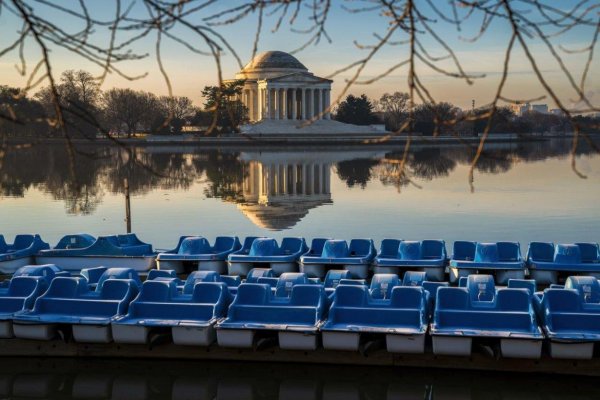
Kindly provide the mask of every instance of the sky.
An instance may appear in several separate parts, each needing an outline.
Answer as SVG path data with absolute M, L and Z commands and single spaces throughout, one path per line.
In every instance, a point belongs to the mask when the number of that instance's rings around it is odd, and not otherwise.
M 447 101 L 468 109 L 474 99 L 476 107 L 484 105 L 492 100 L 501 77 L 503 58 L 510 35 L 510 27 L 506 21 L 494 20 L 484 35 L 474 42 L 464 39 L 477 35 L 481 25 L 481 16 L 475 15 L 465 22 L 460 31 L 435 14 L 426 0 L 415 2 L 419 10 L 431 18 L 430 25 L 436 35 L 444 39 L 451 46 L 467 73 L 484 76 L 469 84 L 462 80 L 441 75 L 420 61 L 415 64 L 421 81 L 437 101 Z M 325 77 L 365 56 L 369 49 L 361 49 L 355 44 L 371 45 L 377 42 L 375 35 L 385 35 L 389 27 L 389 18 L 379 11 L 351 12 L 348 7 L 361 7 L 372 3 L 356 1 L 333 0 L 327 19 L 326 28 L 331 41 L 324 39 L 294 54 L 314 74 Z M 161 55 L 175 95 L 190 97 L 198 105 L 202 104 L 202 87 L 217 83 L 217 70 L 214 60 L 209 56 L 197 54 L 175 40 L 163 39 Z M 252 13 L 232 24 L 208 26 L 205 18 L 218 12 L 247 2 L 235 0 L 220 0 L 187 17 L 190 24 L 201 24 L 206 27 L 202 32 L 213 36 L 214 31 L 228 42 L 244 64 L 250 61 L 258 23 L 258 13 Z M 142 79 L 132 81 L 111 73 L 103 83 L 102 88 L 125 87 L 167 95 L 167 86 L 156 62 L 156 32 L 128 47 L 132 53 L 148 55 L 140 60 L 120 62 L 119 66 L 130 75 L 147 75 Z M 289 16 L 284 19 L 279 30 L 273 31 L 279 14 L 264 16 L 257 52 L 272 50 L 293 51 L 306 42 L 311 34 L 298 32 L 310 26 L 311 11 L 305 6 L 291 27 Z M 504 95 L 510 99 L 533 99 L 546 95 L 521 48 L 516 44 Z M 577 106 L 577 96 L 559 65 L 539 38 L 527 37 L 542 73 L 567 106 Z M 578 85 L 588 53 L 569 53 L 561 49 L 582 49 L 589 45 L 596 28 L 581 25 L 552 40 Z M 0 57 L 0 84 L 21 87 L 26 86 L 28 75 L 39 60 L 41 53 L 36 43 L 30 38 L 26 41 L 23 52 L 28 72 L 23 77 L 18 70 L 20 63 L 18 48 Z M 405 66 L 369 85 L 353 85 L 348 93 L 365 94 L 377 100 L 384 92 L 407 91 L 407 70 Z M 368 80 L 408 57 L 408 45 L 397 44 L 383 47 L 364 70 L 361 77 Z M 59 74 L 66 69 L 84 69 L 100 76 L 102 68 L 67 50 L 51 43 L 50 58 L 54 73 Z M 39 1 L 27 1 L 39 16 L 43 16 L 65 31 L 76 32 L 84 27 L 84 23 L 66 13 L 50 9 Z M 0 15 L 0 48 L 5 48 L 18 38 L 23 21 L 5 6 Z M 115 13 L 115 1 L 87 0 L 88 13 L 101 20 L 110 20 Z M 595 105 L 600 105 L 600 88 L 598 62 L 593 60 L 584 91 Z M 181 40 L 205 50 L 200 36 L 184 26 L 176 26 L 170 32 Z M 225 49 L 222 57 L 223 79 L 232 78 L 241 67 L 230 51 Z M 446 54 L 443 47 L 421 27 L 421 40 L 428 53 L 436 57 Z M 122 11 L 131 5 L 130 18 L 140 18 L 149 15 L 142 1 L 122 0 Z M 98 25 L 89 40 L 100 47 L 107 46 L 111 36 L 107 26 Z M 354 69 L 334 76 L 333 99 L 340 94 Z M 78 0 L 56 0 L 52 2 L 73 11 L 81 11 Z M 598 3 L 593 0 L 580 5 L 580 11 L 592 6 L 589 18 L 598 19 Z M 543 2 L 567 10 L 580 2 L 565 0 L 550 1 Z M 447 1 L 434 1 L 445 16 L 452 13 Z M 131 29 L 117 33 L 117 44 L 134 34 Z M 444 60 L 437 65 L 456 71 L 450 60 Z M 535 102 L 556 106 L 548 97 Z M 524 9 L 531 6 L 513 1 L 517 8 Z M 540 16 L 532 9 L 527 15 L 534 19 Z M 394 41 L 406 40 L 406 36 L 393 36 Z M 553 28 L 540 26 L 549 31 Z

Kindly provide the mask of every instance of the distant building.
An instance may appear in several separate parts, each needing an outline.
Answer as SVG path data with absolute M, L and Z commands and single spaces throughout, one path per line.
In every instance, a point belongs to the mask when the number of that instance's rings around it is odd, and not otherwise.
M 533 104 L 535 105 L 531 105 L 530 111 L 536 112 L 544 114 L 548 114 L 548 105 L 546 104 Z
M 536 112 L 544 114 L 548 114 L 549 112 L 547 104 L 534 104 L 526 103 L 517 102 L 507 105 L 513 112 L 517 116 L 521 116 L 527 112 Z
M 550 113 L 557 116 L 563 116 L 566 114 L 563 111 L 563 110 L 556 108 L 558 109 L 554 109 L 550 110 Z

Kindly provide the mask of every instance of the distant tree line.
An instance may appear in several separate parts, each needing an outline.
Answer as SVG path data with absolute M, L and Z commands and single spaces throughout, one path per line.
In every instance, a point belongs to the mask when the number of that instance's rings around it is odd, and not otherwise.
M 484 131 L 488 122 L 486 118 L 480 118 L 489 111 L 486 107 L 465 111 L 447 102 L 418 104 L 414 107 L 411 121 L 409 117 L 410 113 L 409 94 L 400 92 L 382 94 L 379 100 L 371 100 L 364 93 L 360 96 L 348 95 L 345 100 L 340 103 L 334 111 L 334 119 L 341 122 L 359 125 L 384 124 L 387 130 L 419 133 L 424 135 L 445 134 L 476 135 Z M 572 131 L 572 124 L 567 116 L 531 111 L 526 112 L 521 115 L 516 115 L 510 107 L 498 107 L 493 116 L 490 127 L 490 133 L 515 133 L 519 134 L 538 133 L 564 133 Z M 573 117 L 587 133 L 600 133 L 600 118 L 589 116 L 581 115 Z
M 100 133 L 107 132 L 113 135 L 125 135 L 129 137 L 137 133 L 178 134 L 182 132 L 184 126 L 206 127 L 213 126 L 215 132 L 233 131 L 246 120 L 247 111 L 237 96 L 241 93 L 242 80 L 224 84 L 222 88 L 211 86 L 206 86 L 202 93 L 205 98 L 204 108 L 196 107 L 188 97 L 172 96 L 158 96 L 153 93 L 122 88 L 115 88 L 104 91 L 100 89 L 98 82 L 89 72 L 68 70 L 64 72 L 56 86 L 56 95 L 63 110 L 64 125 L 71 137 L 81 137 L 94 138 Z M 51 87 L 44 87 L 32 97 L 27 96 L 19 89 L 7 86 L 0 86 L 0 111 L 12 114 L 14 121 L 0 118 L 0 132 L 9 137 L 36 136 L 49 137 L 62 135 L 58 127 L 48 123 L 50 115 L 55 115 L 56 105 Z M 34 121 L 23 125 L 18 121 Z

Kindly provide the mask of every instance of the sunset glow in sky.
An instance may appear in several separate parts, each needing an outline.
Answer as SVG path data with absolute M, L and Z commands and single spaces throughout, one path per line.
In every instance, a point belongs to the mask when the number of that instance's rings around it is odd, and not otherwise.
M 472 98 L 478 107 L 491 101 L 501 76 L 503 58 L 511 31 L 507 20 L 494 20 L 484 36 L 472 43 L 464 38 L 476 36 L 481 26 L 481 18 L 473 18 L 467 21 L 460 32 L 451 24 L 439 18 L 431 23 L 437 35 L 445 39 L 455 51 L 466 72 L 486 75 L 470 86 L 462 80 L 441 75 L 419 61 L 417 67 L 422 81 L 438 101 L 448 101 L 464 108 L 470 108 Z M 326 25 L 331 41 L 323 40 L 315 45 L 311 45 L 294 55 L 317 76 L 327 76 L 364 56 L 368 50 L 358 48 L 354 41 L 367 45 L 377 43 L 374 34 L 383 36 L 389 27 L 389 18 L 376 11 L 354 13 L 347 10 L 345 6 L 362 3 L 334 0 Z M 217 83 L 217 70 L 212 57 L 197 54 L 173 40 L 165 38 L 161 48 L 165 68 L 169 75 L 175 95 L 188 96 L 198 105 L 202 104 L 201 91 L 203 86 Z M 145 59 L 124 62 L 120 67 L 127 73 L 133 75 L 148 74 L 144 79 L 130 81 L 115 74 L 108 75 L 102 88 L 124 87 L 166 94 L 168 89 L 156 63 L 156 33 L 152 34 L 131 46 L 134 52 L 147 55 Z M 291 51 L 301 46 L 310 36 L 295 31 L 308 27 L 311 13 L 304 9 L 290 30 L 289 17 L 285 18 L 278 31 L 273 32 L 278 14 L 264 16 L 258 51 L 276 50 Z M 531 99 L 546 95 L 519 45 L 515 43 L 515 51 L 511 62 L 506 94 L 510 99 Z M 548 49 L 538 37 L 525 38 L 536 57 L 543 75 L 559 94 L 567 106 L 575 106 L 577 95 Z M 587 47 L 594 35 L 594 27 L 582 26 L 552 40 L 578 85 L 588 56 L 586 52 L 571 53 L 561 49 L 575 50 Z M 211 27 L 229 42 L 244 65 L 251 58 L 259 14 L 254 13 L 232 24 Z M 25 86 L 30 72 L 40 59 L 40 51 L 32 39 L 28 39 L 24 54 L 27 64 L 26 75 L 21 75 L 18 70 L 20 52 L 16 49 L 0 58 L 0 84 L 21 87 Z M 355 85 L 349 92 L 357 94 L 364 93 L 376 99 L 385 92 L 407 91 L 407 68 L 403 67 L 371 85 Z M 365 69 L 361 78 L 366 79 L 376 76 L 407 57 L 408 45 L 385 46 Z M 50 57 L 56 75 L 67 69 L 84 69 L 100 76 L 102 68 L 66 50 L 53 46 Z M 0 16 L 0 47 L 5 48 L 17 39 L 21 28 L 21 21 L 5 7 Z M 39 3 L 32 1 L 30 5 L 41 14 L 59 24 L 63 30 L 74 32 L 83 29 L 84 23 Z M 589 98 L 596 106 L 600 105 L 600 87 L 598 62 L 593 60 L 585 87 Z M 88 1 L 88 11 L 98 19 L 109 20 L 115 15 L 115 4 L 110 1 Z M 193 23 L 202 23 L 204 18 L 242 1 L 217 1 L 189 18 Z M 222 62 L 224 80 L 232 77 L 241 67 L 229 51 L 224 51 Z M 198 35 L 182 27 L 170 31 L 180 39 L 205 49 Z M 444 55 L 443 48 L 430 37 L 423 37 L 423 44 L 432 56 Z M 108 28 L 98 26 L 91 38 L 94 43 L 105 45 L 110 37 Z M 147 10 L 141 2 L 123 1 L 122 10 L 133 3 L 130 16 L 147 16 Z M 342 90 L 344 83 L 352 74 L 351 70 L 334 77 L 333 92 L 334 98 Z M 80 10 L 78 1 L 72 0 L 61 0 L 53 2 L 74 10 Z M 559 2 L 562 9 L 568 9 L 579 2 L 569 0 Z M 417 2 L 425 14 L 433 15 L 426 1 Z M 440 65 L 455 71 L 450 60 L 444 60 Z M 537 101 L 554 107 L 553 102 L 547 98 Z M 123 38 L 132 36 L 132 32 L 120 32 Z M 443 10 L 448 4 L 440 1 L 438 6 Z M 598 19 L 598 10 L 588 16 Z M 396 41 L 407 39 L 398 34 Z

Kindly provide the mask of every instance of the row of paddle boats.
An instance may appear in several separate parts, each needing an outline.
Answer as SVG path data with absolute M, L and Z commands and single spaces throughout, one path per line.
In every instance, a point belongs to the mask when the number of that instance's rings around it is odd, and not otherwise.
M 194 271 L 183 281 L 171 270 L 150 270 L 143 283 L 137 272 L 129 268 L 96 268 L 83 270 L 79 276 L 73 276 L 53 265 L 21 267 L 10 279 L 0 283 L 0 337 L 42 340 L 51 340 L 59 336 L 84 343 L 151 343 L 155 337 L 171 337 L 176 345 L 210 346 L 215 342 L 224 347 L 253 348 L 262 340 L 273 340 L 281 349 L 311 351 L 322 345 L 327 350 L 358 351 L 370 343 L 383 342 L 390 353 L 424 353 L 431 339 L 433 353 L 443 355 L 469 356 L 476 343 L 499 349 L 503 357 L 540 358 L 544 341 L 548 343 L 551 358 L 589 359 L 593 357 L 595 345 L 600 341 L 600 283 L 593 276 L 574 276 L 567 278 L 565 285 L 553 285 L 540 293 L 534 280 L 510 279 L 505 287 L 496 286 L 492 275 L 476 274 L 461 278 L 456 288 L 445 282 L 428 281 L 424 271 L 407 271 L 402 278 L 394 274 L 375 274 L 370 280 L 354 279 L 349 270 L 329 270 L 323 280 L 309 277 L 304 273 L 282 273 L 278 278 L 272 269 L 252 268 L 245 277 L 221 275 L 214 271 Z
M 7 244 L 0 234 L 0 273 L 10 274 L 23 265 L 36 264 L 54 264 L 66 271 L 78 272 L 82 269 L 100 266 L 132 268 L 141 273 L 156 268 L 182 273 L 197 270 L 215 271 L 221 274 L 246 276 L 253 267 L 270 267 L 277 277 L 286 272 L 304 272 L 308 277 L 323 279 L 330 268 L 348 270 L 353 278 L 366 279 L 373 273 L 389 273 L 402 275 L 406 271 L 424 271 L 429 281 L 443 281 L 447 279 L 456 284 L 460 278 L 479 273 L 492 274 L 498 284 L 506 285 L 509 279 L 522 279 L 528 276 L 543 285 L 555 284 L 572 275 L 600 276 L 600 249 L 597 243 L 558 244 L 543 242 L 530 242 L 525 258 L 521 255 L 520 244 L 515 242 L 492 242 L 454 241 L 452 255 L 448 256 L 445 242 L 441 240 L 414 241 L 394 239 L 382 239 L 378 252 L 372 239 L 353 239 L 349 241 L 323 238 L 313 238 L 309 247 L 304 238 L 286 237 L 279 243 L 274 238 L 248 237 L 242 242 L 236 237 L 220 236 L 211 244 L 206 238 L 199 236 L 181 236 L 175 249 L 161 252 L 154 251 L 152 245 L 143 242 L 134 234 L 94 237 L 87 234 L 65 235 L 53 249 L 37 235 L 17 235 L 13 244 Z

